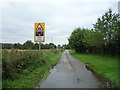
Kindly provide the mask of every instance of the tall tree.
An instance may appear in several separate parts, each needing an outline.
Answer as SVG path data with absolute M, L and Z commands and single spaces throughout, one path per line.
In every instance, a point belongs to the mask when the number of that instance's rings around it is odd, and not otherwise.
M 113 50 L 113 46 L 112 46 L 116 38 L 115 38 L 117 34 L 119 25 L 118 26 L 118 21 L 119 15 L 114 13 L 113 14 L 111 9 L 108 9 L 110 10 L 103 15 L 102 16 L 100 19 L 99 17 L 97 21 L 94 25 L 93 23 L 94 27 L 94 30 L 102 33 L 103 37 L 103 38 L 105 41 L 104 45 L 106 45 L 107 46 L 108 54 L 111 54 L 113 52 L 112 48 Z
M 102 47 L 102 46 L 104 43 L 103 36 L 100 32 L 91 30 L 86 30 L 86 33 L 84 39 L 85 44 L 86 42 L 87 52 L 90 53 L 102 53 L 97 51 Z
M 34 44 L 31 40 L 27 40 L 23 45 L 23 49 L 32 49 Z
M 85 51 L 86 46 L 85 48 L 86 43 L 84 41 L 85 33 L 86 29 L 76 28 L 72 33 L 68 40 L 69 40 L 69 44 L 71 48 L 76 50 L 76 52 L 84 53 Z
M 14 49 L 22 49 L 22 45 L 19 43 L 15 43 L 14 45 Z
M 51 49 L 53 49 L 57 46 L 53 44 L 55 43 L 49 43 L 49 48 Z

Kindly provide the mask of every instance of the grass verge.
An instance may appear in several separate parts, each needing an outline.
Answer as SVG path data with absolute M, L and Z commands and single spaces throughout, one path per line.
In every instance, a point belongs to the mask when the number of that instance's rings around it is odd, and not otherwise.
M 120 87 L 120 83 L 118 82 L 120 79 L 120 78 L 117 77 L 119 77 L 118 72 L 118 59 L 113 57 L 105 56 L 98 55 L 86 54 L 79 54 L 72 50 L 70 51 L 71 55 L 72 55 L 81 61 L 89 65 L 87 66 L 89 67 L 95 72 L 103 77 L 107 79 L 113 83 Z
M 13 50 L 15 51 L 8 51 L 3 52 L 3 57 L 2 57 L 4 61 L 3 62 L 3 80 L 2 85 L 3 87 L 1 88 L 32 88 L 36 87 L 36 86 L 40 81 L 41 80 L 46 76 L 49 74 L 49 70 L 53 67 L 52 66 L 56 64 L 60 57 L 62 53 L 62 51 L 60 50 L 55 50 L 39 51 L 32 51 L 34 50 L 26 51 L 19 51 Z M 11 70 L 8 72 L 7 74 L 7 70 Z M 11 55 L 14 53 L 16 55 Z M 7 53 L 8 55 L 10 57 L 7 57 Z M 40 53 L 37 55 L 35 54 Z M 9 74 L 10 76 L 10 77 L 8 76 Z M 40 54 L 42 55 L 39 55 Z M 23 58 L 20 58 L 21 57 Z M 14 66 L 15 65 L 17 66 Z

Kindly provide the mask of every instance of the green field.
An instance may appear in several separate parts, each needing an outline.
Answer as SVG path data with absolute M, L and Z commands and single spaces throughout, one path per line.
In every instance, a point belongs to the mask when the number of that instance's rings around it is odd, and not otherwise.
M 3 88 L 32 88 L 36 87 L 38 83 L 42 80 L 49 74 L 49 70 L 56 64 L 60 57 L 62 53 L 62 50 L 40 50 L 42 51 L 36 50 L 3 50 L 2 53 L 2 63 L 3 67 L 2 74 L 3 74 L 2 85 Z
M 81 61 L 89 65 L 87 66 L 89 67 L 98 74 L 103 77 L 107 79 L 113 83 L 119 86 L 120 86 L 120 83 L 117 82 L 120 80 L 120 78 L 118 78 L 118 59 L 114 57 L 104 56 L 99 55 L 85 54 L 79 54 L 72 50 L 69 52 L 75 57 Z

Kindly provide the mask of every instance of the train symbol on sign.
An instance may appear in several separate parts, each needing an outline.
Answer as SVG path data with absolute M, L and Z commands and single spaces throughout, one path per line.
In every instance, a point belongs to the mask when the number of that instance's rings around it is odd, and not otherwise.
M 42 31 L 36 31 L 36 36 L 44 36 L 44 32 Z

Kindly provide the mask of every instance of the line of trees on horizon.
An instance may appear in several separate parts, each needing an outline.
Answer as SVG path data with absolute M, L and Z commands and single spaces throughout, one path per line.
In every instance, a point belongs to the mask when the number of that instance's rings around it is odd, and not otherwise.
M 110 8 L 104 15 L 101 16 L 103 17 L 98 18 L 96 23 L 94 24 L 93 25 L 94 28 L 90 29 L 80 28 L 79 27 L 74 29 L 74 30 L 71 34 L 68 40 L 69 42 L 70 47 L 76 51 L 76 52 L 81 53 L 91 53 L 95 54 L 112 55 L 118 55 L 119 57 L 120 53 L 120 15 L 115 13 L 114 14 Z
M 26 42 L 22 44 L 18 43 L 11 44 L 9 43 L 2 43 L 2 49 L 37 49 L 35 50 L 39 49 L 39 44 L 38 43 L 34 43 L 30 40 L 27 40 Z M 63 49 L 63 47 L 67 47 L 67 45 L 66 44 L 61 46 L 59 43 L 59 45 L 55 45 L 54 43 L 45 44 L 41 43 L 41 49 Z

